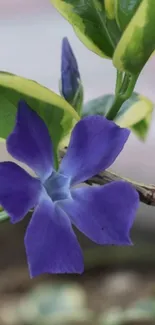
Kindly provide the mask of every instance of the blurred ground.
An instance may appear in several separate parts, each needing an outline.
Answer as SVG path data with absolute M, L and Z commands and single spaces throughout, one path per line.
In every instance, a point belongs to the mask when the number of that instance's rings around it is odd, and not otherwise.
M 30 325 L 40 324 L 44 325 L 51 324 L 65 325 L 84 324 L 89 325 L 94 324 L 98 324 L 99 319 L 107 314 L 111 315 L 112 311 L 117 310 L 121 313 L 129 308 L 133 308 L 138 301 L 149 300 L 149 303 L 155 299 L 155 277 L 153 273 L 141 272 L 130 270 L 108 271 L 110 270 L 96 270 L 92 272 L 87 272 L 82 277 L 74 276 L 43 276 L 33 281 L 29 279 L 26 268 L 17 268 L 1 273 L 0 282 L 0 325 L 21 325 L 32 324 Z M 141 322 L 145 320 L 137 312 L 140 322 L 131 321 L 130 324 L 155 324 L 155 303 L 150 313 L 146 313 L 154 322 Z M 115 322 L 115 316 L 113 322 L 108 324 L 123 324 Z M 131 314 L 134 320 L 134 313 Z M 107 325 L 104 321 L 102 325 Z
M 85 272 L 82 276 L 76 275 L 43 275 L 33 280 L 29 278 L 23 241 L 24 233 L 28 219 L 17 225 L 11 225 L 7 223 L 2 224 L 0 228 L 0 245 L 1 249 L 0 268 L 0 325 L 64 325 L 72 325 L 81 324 L 90 325 L 99 324 L 95 321 L 109 312 L 111 316 L 111 308 L 118 309 L 122 308 L 121 314 L 127 308 L 134 306 L 137 301 L 145 299 L 155 299 L 155 269 L 154 238 L 147 240 L 137 233 L 133 232 L 133 238 L 136 237 L 138 244 L 133 247 L 99 247 L 89 242 L 85 237 L 78 233 L 77 234 L 84 252 L 85 260 Z M 147 325 L 155 324 L 155 314 L 154 317 L 154 323 L 130 323 L 131 325 L 142 324 Z M 126 325 L 126 323 L 116 323 L 116 325 Z M 106 323 L 109 325 L 115 325 L 115 323 Z M 155 312 L 155 304 L 153 309 Z M 106 325 L 104 321 L 102 325 Z

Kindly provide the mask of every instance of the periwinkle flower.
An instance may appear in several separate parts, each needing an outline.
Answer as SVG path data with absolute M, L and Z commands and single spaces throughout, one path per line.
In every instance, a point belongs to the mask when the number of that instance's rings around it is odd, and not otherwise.
M 35 172 L 36 177 L 32 176 L 22 168 L 13 162 L 0 162 L 0 203 L 10 216 L 12 223 L 20 222 L 30 209 L 35 208 L 25 236 L 25 244 L 30 273 L 31 277 L 44 273 L 83 273 L 83 261 L 82 252 L 72 227 L 74 225 L 93 241 L 99 244 L 130 245 L 129 232 L 134 220 L 139 201 L 137 192 L 127 182 L 121 181 L 113 182 L 107 185 L 93 187 L 89 186 L 81 187 L 75 186 L 110 166 L 121 151 L 129 135 L 129 130 L 118 127 L 115 123 L 101 116 L 91 116 L 84 118 L 77 123 L 72 132 L 68 150 L 61 163 L 58 171 L 54 170 L 52 145 L 46 125 L 36 112 L 31 109 L 24 101 L 19 102 L 15 128 L 7 140 L 7 150 L 13 157 L 29 166 Z
M 64 97 L 69 103 L 72 103 L 74 99 L 79 87 L 80 75 L 77 62 L 67 37 L 65 37 L 62 42 L 62 47 L 61 66 L 61 90 Z

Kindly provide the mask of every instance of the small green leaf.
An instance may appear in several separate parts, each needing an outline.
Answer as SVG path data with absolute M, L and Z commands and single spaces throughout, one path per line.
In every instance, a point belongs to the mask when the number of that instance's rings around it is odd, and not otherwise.
M 9 215 L 8 217 L 7 211 L 6 213 L 3 209 L 1 212 L 0 210 L 0 223 L 4 222 L 8 220 L 9 220 Z
M 115 121 L 119 126 L 131 128 L 134 133 L 142 140 L 145 140 L 147 136 L 149 129 L 151 121 L 154 104 L 147 98 L 143 96 L 136 93 L 133 93 L 133 94 L 130 99 L 127 100 L 122 106 L 117 116 L 116 117 Z
M 148 114 L 152 113 L 153 109 L 153 104 L 148 98 L 141 95 L 137 93 L 133 93 L 133 95 L 126 101 L 125 101 L 116 117 L 117 124 L 118 124 L 123 127 L 131 127 L 139 122 L 145 118 Z
M 55 154 L 58 146 L 62 138 L 68 134 L 73 123 L 73 120 L 79 120 L 79 116 L 76 112 L 64 99 L 48 89 L 37 83 L 33 81 L 11 74 L 0 72 L 0 138 L 6 139 L 9 134 L 12 130 L 14 126 L 17 109 L 17 104 L 20 99 L 24 99 L 30 106 L 33 109 L 42 117 L 46 124 L 48 128 L 54 146 Z
M 136 124 L 132 126 L 132 130 L 138 138 L 141 138 L 139 139 L 145 141 L 147 137 L 149 129 L 151 124 L 152 116 L 152 112 L 150 113 L 142 120 Z
M 77 112 L 83 117 L 90 115 L 106 115 L 107 111 L 111 108 L 113 101 L 114 95 L 110 95 L 112 94 L 108 95 L 102 96 L 101 97 L 94 99 L 88 102 L 82 107 L 80 107 L 80 111 Z M 61 149 L 68 146 L 70 139 L 72 129 L 69 134 L 65 137 L 62 140 L 59 146 L 60 150 Z M 73 128 L 75 124 L 75 122 L 74 121 L 72 127 Z M 81 110 L 82 108 L 82 112 Z M 83 100 L 82 101 L 83 103 Z
M 124 31 L 127 26 L 135 13 L 139 6 L 142 1 L 143 0 L 115 0 L 115 14 L 118 26 L 120 27 L 121 31 Z
M 155 4 L 154 0 L 142 0 L 134 16 L 128 25 L 123 34 L 118 44 L 114 53 L 113 61 L 114 65 L 118 70 L 122 71 L 126 71 L 134 75 L 138 75 L 155 49 L 155 35 L 154 31 L 155 13 Z
M 136 136 L 142 140 L 145 140 L 147 136 L 151 122 L 154 105 L 149 99 L 137 93 L 133 93 L 132 97 L 123 104 L 120 110 L 115 119 L 116 124 L 122 127 L 126 127 L 131 129 L 136 135 Z M 84 117 L 90 115 L 101 115 L 106 116 L 114 101 L 115 96 L 111 94 L 108 94 L 95 99 L 90 101 L 84 105 L 83 110 L 82 116 Z
M 72 24 L 75 31 L 77 35 L 80 39 L 89 49 L 97 54 L 102 57 L 112 58 L 114 51 L 115 46 L 118 42 L 120 38 L 120 32 L 115 20 L 109 19 L 109 13 L 107 17 L 104 5 L 104 1 L 98 0 L 51 0 L 51 2 L 62 15 Z
M 114 100 L 114 95 L 110 94 L 106 95 L 105 95 L 92 100 L 88 102 L 84 105 L 83 110 L 82 116 L 95 115 L 102 115 L 106 116 L 107 112 L 108 112 L 112 105 Z

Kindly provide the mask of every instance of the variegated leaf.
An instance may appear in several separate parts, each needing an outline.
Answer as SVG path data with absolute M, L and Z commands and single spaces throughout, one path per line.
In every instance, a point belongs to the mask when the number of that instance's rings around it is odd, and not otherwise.
M 118 70 L 130 72 L 131 74 L 138 75 L 141 71 L 147 61 L 155 49 L 155 34 L 154 30 L 155 22 L 155 4 L 154 0 L 142 0 L 135 14 L 128 25 L 123 34 L 116 48 L 113 59 L 113 63 Z

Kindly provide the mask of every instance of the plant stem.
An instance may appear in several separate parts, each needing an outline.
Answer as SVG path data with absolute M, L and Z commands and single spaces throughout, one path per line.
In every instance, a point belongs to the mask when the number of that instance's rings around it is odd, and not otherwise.
M 94 176 L 90 179 L 89 180 L 89 184 L 92 185 L 94 184 L 99 185 L 104 185 L 108 183 L 110 183 L 114 181 L 118 181 L 122 180 L 127 182 L 131 184 L 137 191 L 139 195 L 140 201 L 147 205 L 154 206 L 155 206 L 155 185 L 148 185 L 141 183 L 136 182 L 130 179 L 122 177 L 110 171 L 106 170 L 107 171 L 102 172 L 99 174 L 95 176 Z
M 108 112 L 106 116 L 106 118 L 110 120 L 114 120 L 122 105 L 126 100 L 130 98 L 133 92 L 136 82 L 138 78 L 138 75 L 134 75 L 134 76 L 127 73 L 125 73 L 123 80 L 123 81 L 121 81 L 122 73 L 117 71 L 117 77 L 115 95 L 115 99 L 113 104 L 111 108 Z M 122 82 L 121 86 L 120 85 L 120 84 Z
M 107 119 L 110 120 L 114 120 L 114 119 L 119 111 L 122 105 L 126 99 L 122 98 L 124 97 L 118 96 L 117 97 L 116 96 L 113 104 L 111 108 L 108 112 L 106 116 Z
M 123 72 L 122 72 L 118 70 L 117 71 L 116 83 L 115 92 L 116 96 L 119 92 L 121 87 L 123 76 Z
M 150 185 L 136 182 L 130 179 L 122 177 L 110 171 L 106 170 L 103 172 L 102 172 L 97 175 L 95 175 L 84 183 L 86 183 L 89 185 L 94 185 L 92 184 L 100 185 L 104 185 L 111 182 L 116 181 L 121 181 L 119 180 L 125 181 L 132 185 L 137 191 L 139 195 L 140 201 L 147 205 L 154 206 L 155 206 L 155 185 Z M 62 149 L 64 150 L 60 150 L 59 155 L 60 153 L 60 160 L 63 158 L 66 152 L 66 149 Z

